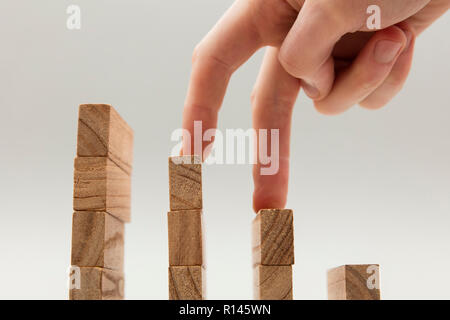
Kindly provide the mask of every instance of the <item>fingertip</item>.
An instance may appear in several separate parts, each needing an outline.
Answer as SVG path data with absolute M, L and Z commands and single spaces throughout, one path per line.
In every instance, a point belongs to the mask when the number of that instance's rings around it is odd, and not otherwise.
M 303 89 L 306 95 L 313 100 L 317 100 L 320 99 L 321 94 L 320 92 L 315 85 L 309 83 L 303 80 L 302 79 L 301 84 Z
M 393 65 L 398 57 L 403 51 L 408 40 L 406 34 L 399 27 L 394 26 L 384 30 L 378 31 L 375 35 L 373 41 L 371 41 L 372 46 L 373 44 L 372 53 L 373 61 L 379 65 Z
M 286 197 L 274 196 L 275 195 L 269 196 L 255 192 L 253 196 L 253 209 L 255 213 L 258 213 L 260 209 L 277 208 L 285 208 L 287 200 L 287 198 Z
M 404 44 L 405 44 L 407 39 L 404 30 L 398 26 L 394 25 L 389 27 L 385 29 L 380 30 L 375 33 L 375 36 L 385 38 L 392 41 L 400 42 Z
M 386 106 L 387 102 L 384 102 L 385 99 L 382 100 L 375 96 L 375 92 L 374 91 L 373 96 L 370 96 L 361 102 L 360 101 L 359 106 L 365 109 L 370 110 L 374 110 L 372 111 L 378 110 Z
M 396 25 L 404 34 L 407 39 L 407 43 L 405 47 L 405 52 L 415 40 L 417 36 L 417 33 L 408 22 L 402 22 Z
M 284 161 L 280 161 L 280 169 L 276 175 L 260 175 L 260 165 L 254 166 L 253 171 L 254 188 L 253 197 L 253 207 L 256 213 L 261 209 L 268 208 L 283 208 L 286 204 L 288 191 L 289 169 L 289 165 L 288 160 Z
M 358 104 L 363 108 L 370 110 L 378 110 L 388 105 L 388 104 L 403 87 L 408 76 L 412 63 L 415 41 L 415 36 L 413 32 L 406 27 L 402 26 L 402 29 L 406 37 L 406 42 L 403 50 L 396 60 L 394 65 L 391 70 L 390 73 L 383 83 L 373 92 Z
M 292 51 L 288 46 L 287 44 L 283 44 L 280 49 L 278 55 L 278 59 L 281 65 L 284 69 L 287 72 L 294 77 L 299 78 L 301 78 L 302 74 L 302 72 L 295 66 L 295 62 L 290 53 Z
M 325 98 L 330 92 L 332 88 L 335 76 L 334 67 L 334 60 L 331 56 L 318 70 L 314 75 L 310 81 L 306 80 L 301 81 L 302 86 L 305 92 L 308 97 L 315 101 L 319 101 Z
M 338 108 L 334 108 L 329 106 L 328 104 L 321 101 L 314 101 L 314 107 L 318 113 L 319 113 L 326 116 L 335 116 L 340 114 L 344 112 L 346 110 L 342 110 Z

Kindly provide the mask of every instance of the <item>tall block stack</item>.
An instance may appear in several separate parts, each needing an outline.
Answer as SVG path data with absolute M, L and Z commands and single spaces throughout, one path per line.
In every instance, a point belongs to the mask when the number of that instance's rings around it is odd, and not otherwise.
M 292 283 L 292 266 L 294 263 L 294 244 L 293 221 L 293 211 L 289 209 L 264 209 L 259 211 L 253 222 L 252 231 L 252 243 L 254 275 L 254 298 L 258 300 L 292 300 L 293 296 Z
M 204 252 L 204 243 L 202 213 L 202 187 L 201 158 L 197 156 L 181 156 L 169 158 L 169 178 L 170 200 L 170 210 L 168 214 L 169 270 L 168 268 L 169 280 L 169 300 L 205 300 L 205 275 Z
M 133 131 L 111 106 L 102 104 L 86 104 L 79 107 L 77 154 L 74 164 L 74 188 L 71 261 L 72 267 L 79 270 L 79 287 L 71 287 L 69 295 L 71 300 L 90 300 L 123 299 L 124 295 L 124 223 L 130 222 L 131 179 L 133 144 Z
M 379 265 L 375 264 L 370 265 L 346 265 L 335 268 L 328 271 L 328 300 L 380 300 L 379 275 Z

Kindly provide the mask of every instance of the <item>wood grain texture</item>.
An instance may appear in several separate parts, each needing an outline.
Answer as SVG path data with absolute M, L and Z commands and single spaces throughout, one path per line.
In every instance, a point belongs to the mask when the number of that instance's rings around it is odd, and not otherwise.
M 79 289 L 71 289 L 69 292 L 69 300 L 122 300 L 124 297 L 124 277 L 122 272 L 99 268 L 84 268 L 80 268 L 80 283 L 81 285 Z
M 252 231 L 253 262 L 254 266 L 259 265 L 290 265 L 294 264 L 294 244 L 293 221 L 293 211 L 289 209 L 264 209 L 259 211 L 253 222 Z
M 330 269 L 327 274 L 328 292 L 328 300 L 346 300 L 345 279 L 345 266 L 341 266 L 341 267 Z
M 200 266 L 169 266 L 169 300 L 204 300 L 206 297 L 205 270 Z
M 78 157 L 108 157 L 126 172 L 130 173 L 132 169 L 133 153 L 133 131 L 114 109 L 113 107 L 105 104 L 84 104 L 79 107 L 77 153 Z
M 375 264 L 370 265 L 346 265 L 335 268 L 328 271 L 328 300 L 380 300 L 379 277 L 379 265 Z
M 170 211 L 184 210 L 202 209 L 202 175 L 200 158 L 196 156 L 183 156 L 179 157 L 169 157 L 169 178 L 170 200 Z
M 292 279 L 292 266 L 266 266 L 260 265 L 255 267 L 254 268 L 254 298 L 257 300 L 293 300 Z
M 185 210 L 181 211 L 174 211 L 168 212 L 168 227 L 169 249 L 169 266 L 199 266 L 203 265 L 204 247 L 203 233 L 202 210 Z
M 131 199 L 131 179 L 129 175 L 108 158 L 104 157 L 78 157 L 75 159 L 74 182 L 74 204 L 73 202 L 74 211 L 105 211 L 123 221 L 128 223 L 131 219 L 130 205 Z
M 99 267 L 116 270 L 123 270 L 124 258 L 124 223 L 105 212 L 97 212 L 81 211 L 73 213 L 72 234 L 72 241 L 71 264 L 75 266 L 84 267 Z

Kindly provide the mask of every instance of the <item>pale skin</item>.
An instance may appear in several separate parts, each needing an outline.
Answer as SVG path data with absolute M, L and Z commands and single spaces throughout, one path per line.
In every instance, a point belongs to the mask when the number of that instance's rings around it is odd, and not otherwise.
M 312 100 L 320 113 L 332 115 L 341 113 L 356 105 L 369 109 L 377 109 L 386 105 L 401 89 L 407 78 L 411 66 L 416 37 L 450 8 L 450 0 L 242 0 L 237 0 L 194 50 L 192 72 L 183 113 L 183 127 L 193 134 L 194 121 L 202 121 L 203 131 L 216 128 L 219 112 L 231 75 L 260 48 L 268 47 L 251 97 L 253 124 L 254 129 L 280 129 L 280 161 L 278 174 L 272 175 L 260 175 L 260 164 L 255 165 L 253 171 L 254 182 L 253 207 L 256 212 L 263 208 L 284 208 L 287 198 L 288 187 L 290 136 L 292 110 L 301 87 Z M 381 10 L 381 29 L 374 32 L 367 29 L 366 22 L 368 16 L 366 11 L 369 5 L 378 5 Z M 186 147 L 194 143 L 184 143 L 183 154 L 193 153 Z M 205 141 L 203 149 L 208 147 Z

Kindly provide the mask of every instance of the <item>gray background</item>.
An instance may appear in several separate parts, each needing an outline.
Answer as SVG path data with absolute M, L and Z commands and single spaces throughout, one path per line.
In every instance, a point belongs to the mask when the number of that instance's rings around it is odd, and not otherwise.
M 126 227 L 126 296 L 131 299 L 167 299 L 167 250 L 166 213 L 168 206 L 167 157 L 174 144 L 170 140 L 170 133 L 181 125 L 181 112 L 189 78 L 191 53 L 195 45 L 229 6 L 231 1 L 192 0 L 186 1 L 127 0 L 65 1 L 2 0 L 0 4 L 0 104 L 1 108 L 0 127 L 1 172 L 0 185 L 0 298 L 67 298 L 66 281 L 70 258 L 73 159 L 75 155 L 77 105 L 87 102 L 111 103 L 135 130 L 135 162 L 133 180 L 133 222 Z M 418 39 L 413 69 L 404 90 L 384 110 L 373 112 L 357 108 L 337 117 L 326 117 L 317 113 L 302 93 L 294 114 L 291 181 L 288 206 L 295 211 L 296 264 L 294 268 L 295 299 L 326 299 L 326 270 L 337 265 L 353 263 L 381 263 L 382 297 L 386 299 L 449 298 L 450 238 L 450 138 L 449 41 L 450 16 L 446 15 Z M 252 189 L 250 165 L 204 167 L 204 207 L 207 238 L 208 298 L 252 299 L 252 274 L 250 258 L 251 195 Z M 262 56 L 261 51 L 233 77 L 221 114 L 220 129 L 251 127 L 249 97 Z M 79 4 L 82 11 L 82 28 L 78 31 L 66 30 L 66 9 L 69 4 Z

